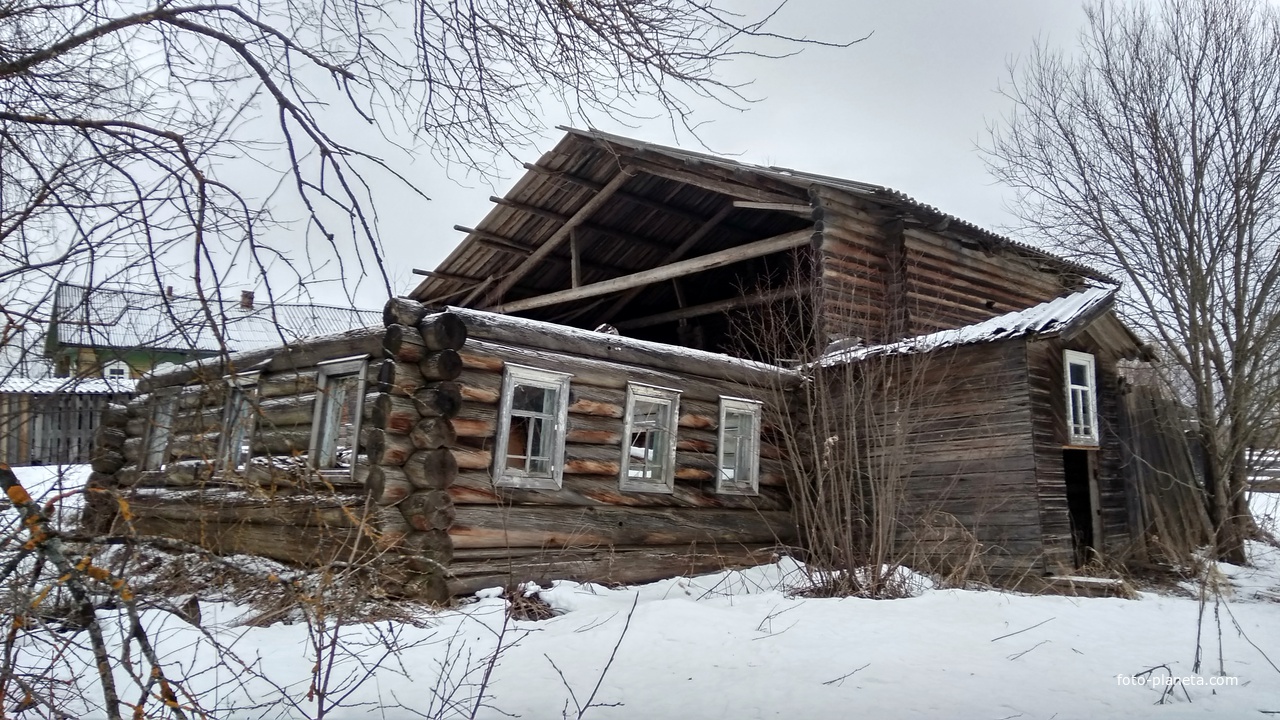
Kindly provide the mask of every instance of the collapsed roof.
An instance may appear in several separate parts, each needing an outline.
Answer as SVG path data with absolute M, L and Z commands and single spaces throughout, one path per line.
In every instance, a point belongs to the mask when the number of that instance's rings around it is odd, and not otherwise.
M 893 215 L 927 227 L 972 249 L 1007 253 L 1037 267 L 1098 282 L 1112 282 L 1096 271 L 990 232 L 885 187 L 775 167 L 765 167 L 591 131 L 565 128 L 566 136 L 525 173 L 477 226 L 456 228 L 467 236 L 436 269 L 414 271 L 427 277 L 409 295 L 427 304 L 447 304 L 510 313 L 586 328 L 609 322 L 624 330 L 639 329 L 682 315 L 671 311 L 691 307 L 710 307 L 746 290 L 730 286 L 740 277 L 721 269 L 733 262 L 753 261 L 755 276 L 793 272 L 776 251 L 804 245 L 818 218 L 809 199 L 816 188 L 834 188 Z M 667 280 L 697 272 L 697 281 L 678 285 Z

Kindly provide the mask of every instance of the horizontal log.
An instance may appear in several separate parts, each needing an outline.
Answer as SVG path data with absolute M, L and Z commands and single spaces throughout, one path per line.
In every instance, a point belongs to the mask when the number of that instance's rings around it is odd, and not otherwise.
M 403 468 L 410 482 L 419 490 L 431 490 L 447 488 L 458 476 L 459 465 L 453 451 L 447 448 L 431 450 L 418 450 L 408 458 Z
M 131 414 L 130 407 L 121 403 L 107 403 L 103 408 L 100 421 L 102 425 L 117 427 L 124 427 L 127 423 Z M 145 406 L 145 399 L 142 404 Z
M 257 407 L 257 422 L 260 427 L 310 425 L 314 419 L 317 393 L 308 393 L 299 395 L 258 400 Z
M 423 378 L 427 381 L 451 381 L 457 378 L 463 368 L 463 362 L 457 351 L 449 349 L 431 352 L 424 356 L 418 364 Z
M 789 512 L 698 508 L 682 509 L 664 508 L 544 507 L 521 506 L 515 507 L 469 505 L 457 507 L 456 518 L 450 532 L 456 548 L 489 547 L 551 547 L 705 543 L 718 547 L 737 544 L 788 542 L 796 536 L 794 522 Z
M 414 531 L 407 535 L 403 543 L 403 551 L 430 558 L 444 565 L 449 565 L 454 555 L 454 548 L 452 540 L 446 530 L 433 530 L 421 532 Z
M 417 531 L 426 532 L 436 530 L 447 530 L 453 523 L 456 513 L 455 507 L 447 492 L 440 490 L 416 491 L 399 504 L 399 508 L 411 527 Z
M 431 450 L 453 446 L 457 443 L 457 434 L 453 424 L 450 420 L 438 417 L 422 418 L 414 427 L 410 434 L 411 439 L 415 447 L 421 450 Z
M 462 405 L 462 399 L 460 387 L 455 382 L 433 382 L 414 393 L 413 398 L 418 414 L 424 417 L 432 417 L 451 418 L 458 413 Z
M 416 450 L 411 438 L 407 435 L 391 433 L 381 428 L 374 428 L 369 433 L 367 441 L 367 452 L 371 465 L 402 466 Z
M 155 372 L 139 381 L 137 392 L 148 393 L 160 387 L 178 386 L 201 382 L 214 383 L 234 371 L 242 372 L 250 368 L 260 370 L 265 374 L 287 371 L 298 371 L 312 367 L 325 360 L 360 355 L 381 356 L 384 326 L 351 330 L 316 338 L 307 338 L 277 346 L 231 354 L 227 358 L 217 357 L 189 362 L 179 366 Z
M 411 433 L 421 418 L 414 400 L 410 398 L 381 392 L 375 399 L 371 416 L 373 427 L 380 428 L 392 433 L 406 435 Z
M 119 446 L 118 450 L 128 463 L 140 463 L 142 460 L 144 437 L 129 437 Z M 106 445 L 100 447 L 110 448 L 112 446 Z
M 383 347 L 387 356 L 404 363 L 415 364 L 421 361 L 429 352 L 425 346 L 421 335 L 414 326 L 394 324 L 387 326 L 383 340 Z
M 471 370 L 501 373 L 506 362 L 570 373 L 574 387 L 581 385 L 624 390 L 629 381 L 682 390 L 682 399 L 717 402 L 721 395 L 754 399 L 766 399 L 773 395 L 772 385 L 753 386 L 705 377 L 570 355 L 559 352 L 470 339 L 460 352 L 464 366 Z
M 371 377 L 377 376 L 377 390 L 403 396 L 411 396 L 424 386 L 425 382 L 416 363 L 407 363 L 398 361 L 394 359 L 385 359 L 379 364 L 375 375 L 371 373 Z
M 359 528 L 316 528 L 291 525 L 268 525 L 239 522 L 227 523 L 204 521 L 198 518 L 175 519 L 140 516 L 133 519 L 132 530 L 139 535 L 155 535 L 187 541 L 222 555 L 249 554 L 307 566 L 323 566 L 336 560 L 349 561 L 366 559 L 373 547 Z
M 291 426 L 259 427 L 253 434 L 250 443 L 251 452 L 255 455 L 265 455 L 279 457 L 292 457 L 305 454 L 309 451 L 312 431 L 310 425 L 295 425 Z
M 385 305 L 383 314 L 384 324 L 388 326 L 396 324 L 413 327 L 427 314 L 427 308 L 419 302 L 410 298 L 398 297 L 391 297 Z
M 403 470 L 399 468 L 382 466 L 372 466 L 369 471 L 366 481 L 366 488 L 368 495 L 373 502 L 380 506 L 389 506 L 394 505 L 402 501 L 416 490 Z
M 657 547 L 538 551 L 536 555 L 515 558 L 507 557 L 477 560 L 463 559 L 462 551 L 456 551 L 449 570 L 448 592 L 455 596 L 470 594 L 487 587 L 515 587 L 528 581 L 546 586 L 557 580 L 586 582 L 631 584 L 753 566 L 777 561 L 777 546 L 765 544 L 721 548 Z
M 472 402 L 494 404 L 499 403 L 502 379 L 500 374 L 485 371 L 464 369 L 459 375 L 456 381 L 459 384 L 463 399 Z
M 126 463 L 125 457 L 122 452 L 104 447 L 100 447 L 94 449 L 90 464 L 94 472 L 109 474 L 114 473 L 123 467 Z
M 416 326 L 425 347 L 429 351 L 451 350 L 456 351 L 463 347 L 468 335 L 467 327 L 459 316 L 451 311 L 424 316 Z
M 208 461 L 216 459 L 221 433 L 208 433 L 207 434 L 185 435 L 175 435 L 170 439 L 169 450 L 169 457 L 173 460 L 195 459 Z
M 374 512 L 373 524 L 375 529 L 372 535 L 372 541 L 379 550 L 390 550 L 403 548 L 407 539 L 413 531 L 401 512 L 395 506 L 378 507 Z
M 298 395 L 313 392 L 317 389 L 317 373 L 314 369 L 303 371 L 287 371 L 268 374 L 261 378 L 258 385 L 258 397 L 263 398 L 271 398 Z
M 222 493 L 203 491 L 176 494 L 167 490 L 162 496 L 144 492 L 136 493 L 128 499 L 130 511 L 136 515 L 190 521 L 195 518 L 207 521 L 227 523 L 246 523 L 316 527 L 359 527 L 365 523 L 364 498 L 357 496 L 344 496 L 267 499 L 252 498 L 238 493 Z
M 714 494 L 714 484 L 676 482 L 673 494 L 655 493 L 630 493 L 620 491 L 617 476 L 565 476 L 561 490 L 536 490 L 494 487 L 490 471 L 461 471 L 448 491 L 456 505 L 486 505 L 509 504 L 593 506 L 663 507 L 697 507 L 778 510 L 788 510 L 791 506 L 786 491 L 780 488 L 762 487 L 759 496 L 725 495 Z

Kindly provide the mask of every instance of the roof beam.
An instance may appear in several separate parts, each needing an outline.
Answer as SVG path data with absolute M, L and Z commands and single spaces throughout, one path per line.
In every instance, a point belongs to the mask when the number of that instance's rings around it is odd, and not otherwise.
M 662 261 L 661 266 L 680 260 L 684 255 L 713 230 L 734 210 L 734 204 L 728 204 L 723 207 L 713 216 L 702 223 L 700 227 L 678 246 L 670 251 Z M 638 287 L 630 290 L 616 301 L 602 316 L 601 322 L 608 322 L 614 317 L 642 291 L 644 287 Z
M 455 224 L 454 229 L 469 235 L 471 240 L 481 246 L 500 252 L 504 252 L 522 256 L 527 256 L 531 253 L 532 249 L 509 238 L 489 232 Z M 609 274 L 630 273 L 631 269 L 611 264 L 582 260 L 580 269 L 602 272 Z M 572 259 L 556 254 L 546 257 L 547 261 L 565 265 L 570 263 Z
M 692 223 L 701 223 L 704 219 L 696 213 L 671 206 L 666 204 L 661 201 L 626 192 L 616 192 L 615 197 L 641 206 L 683 218 Z M 555 170 L 526 162 L 523 167 L 528 171 L 561 180 L 598 191 L 602 188 L 603 184 L 562 171 Z
M 615 323 L 619 329 L 638 329 L 730 310 L 770 303 L 779 300 L 805 297 L 812 292 L 812 288 L 807 286 L 784 288 L 702 304 Z
M 813 207 L 806 203 L 793 203 L 759 202 L 738 200 L 733 202 L 733 207 L 744 209 L 784 212 L 800 215 L 807 218 L 811 217 L 813 212 Z
M 690 185 L 737 199 L 766 203 L 774 203 L 795 204 L 796 197 L 747 185 L 720 179 L 643 160 L 630 160 L 627 167 L 660 177 Z
M 587 221 L 591 216 L 598 209 L 634 175 L 628 166 L 622 166 L 619 172 L 544 242 L 534 250 L 486 295 L 484 304 L 490 304 L 498 301 L 513 287 L 566 240 L 575 227 Z
M 584 222 L 578 225 L 578 229 L 614 237 L 645 246 L 663 252 L 669 251 L 669 246 L 655 240 L 634 235 L 623 231 Z M 551 210 L 530 205 L 491 195 L 490 201 L 498 205 L 534 215 L 560 223 L 567 223 L 570 217 Z
M 575 288 L 493 306 L 487 309 L 494 312 L 509 313 L 539 308 L 604 295 L 692 274 L 728 265 L 745 260 L 768 255 L 802 246 L 810 242 L 813 228 L 806 228 L 744 245 L 620 277 Z

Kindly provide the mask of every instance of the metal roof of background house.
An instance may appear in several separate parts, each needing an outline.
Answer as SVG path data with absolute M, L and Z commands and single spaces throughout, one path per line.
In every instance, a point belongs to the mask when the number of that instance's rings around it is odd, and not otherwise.
M 46 378 L 36 379 L 21 377 L 10 377 L 0 380 L 0 394 L 36 394 L 40 395 L 55 394 L 129 394 L 135 391 L 136 380 L 124 378 Z
M 61 345 L 155 350 L 217 352 L 222 350 L 241 351 L 277 345 L 304 337 L 382 324 L 382 312 L 323 305 L 283 303 L 257 304 L 250 308 L 241 307 L 239 299 L 202 299 L 99 286 L 91 288 L 69 284 L 60 284 L 55 295 L 54 325 L 57 343 Z

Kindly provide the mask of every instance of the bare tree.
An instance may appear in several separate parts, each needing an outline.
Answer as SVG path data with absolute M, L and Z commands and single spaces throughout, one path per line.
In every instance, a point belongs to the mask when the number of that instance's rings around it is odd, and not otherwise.
M 1250 523 L 1244 496 L 1251 448 L 1268 446 L 1278 404 L 1276 351 L 1280 348 L 1280 59 L 1280 16 L 1272 5 L 1252 0 L 1169 0 L 1162 4 L 1100 2 L 1087 7 L 1088 22 L 1073 53 L 1065 53 L 1037 45 L 1003 90 L 1014 108 L 993 130 L 986 154 L 994 175 L 1019 191 L 1016 211 L 1028 228 L 1056 245 L 1059 250 L 1127 280 L 1128 317 L 1163 347 L 1166 365 L 1194 405 L 1209 509 L 1217 534 L 1217 551 L 1224 560 L 1244 561 L 1243 539 Z
M 688 126 L 693 104 L 699 96 L 732 104 L 745 98 L 722 78 L 718 68 L 736 55 L 794 51 L 812 41 L 779 37 L 765 27 L 773 12 L 754 18 L 736 15 L 709 0 L 474 1 L 392 0 L 301 4 L 285 0 L 177 4 L 158 0 L 73 0 L 65 3 L 1 0 L 0 10 L 0 264 L 9 325 L 22 324 L 12 306 L 31 299 L 16 288 L 77 271 L 86 285 L 131 268 L 152 288 L 164 286 L 163 274 L 193 275 L 198 292 L 215 293 L 231 267 L 296 273 L 296 280 L 372 278 L 388 288 L 372 199 L 388 180 L 411 183 L 373 149 L 398 155 L 426 150 L 445 162 L 487 172 L 495 155 L 523 144 L 541 127 L 542 102 L 560 102 L 574 118 L 664 110 Z M 289 241 L 272 240 L 264 229 L 290 219 Z M 296 207 L 302 218 L 273 217 L 271 209 Z M 343 125 L 372 129 L 343 135 Z

